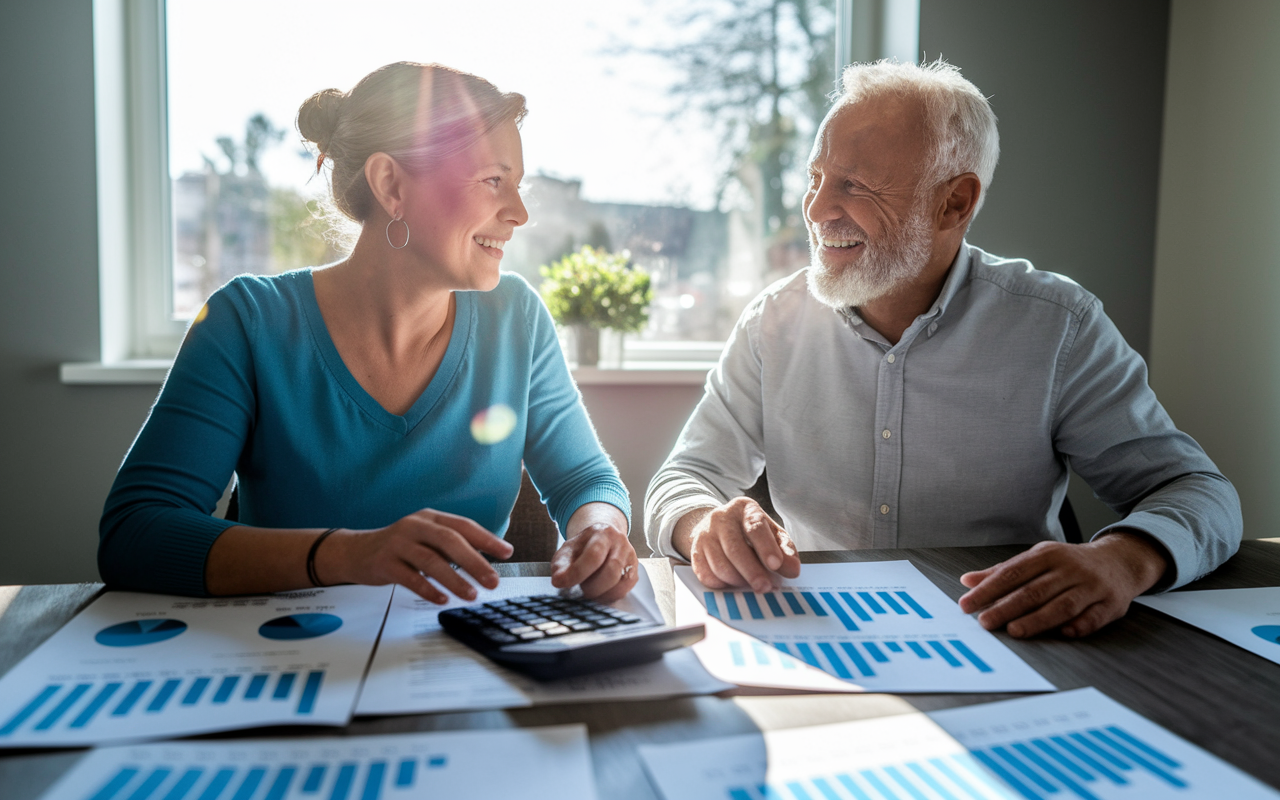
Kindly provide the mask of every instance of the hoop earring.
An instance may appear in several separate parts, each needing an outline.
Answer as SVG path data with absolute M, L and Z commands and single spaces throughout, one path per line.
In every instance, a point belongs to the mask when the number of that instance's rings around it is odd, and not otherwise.
M 389 246 L 397 250 L 402 249 L 408 245 L 410 236 L 408 223 L 399 217 L 396 217 L 388 222 L 386 230 L 386 236 Z M 406 233 L 404 243 L 398 247 L 393 244 L 390 235 L 390 227 L 396 222 L 400 222 L 404 225 Z

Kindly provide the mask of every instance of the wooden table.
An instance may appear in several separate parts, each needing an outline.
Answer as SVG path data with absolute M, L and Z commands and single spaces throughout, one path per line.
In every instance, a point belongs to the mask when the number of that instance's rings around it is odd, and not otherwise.
M 1134 605 L 1126 617 L 1081 642 L 1048 636 L 1025 642 L 996 635 L 1061 690 L 1093 686 L 1141 714 L 1273 786 L 1280 787 L 1280 666 L 1150 609 Z M 1018 696 L 1010 694 L 866 695 L 708 696 L 656 701 L 603 703 L 361 719 L 340 730 L 307 728 L 271 729 L 272 736 L 353 735 L 486 728 L 508 728 L 580 722 L 588 726 L 599 797 L 609 800 L 658 797 L 643 771 L 636 746 L 962 706 Z M 0 673 L 6 672 L 97 595 L 100 584 L 0 588 Z M 965 571 L 987 567 L 1022 550 L 1019 546 L 807 553 L 805 563 L 909 559 L 953 599 L 964 593 L 957 577 Z M 0 796 L 7 800 L 33 800 L 83 755 L 84 751 L 0 751 Z M 1280 585 L 1280 540 L 1245 542 L 1239 554 L 1215 573 L 1189 586 L 1192 590 Z M 665 613 L 671 614 L 671 574 L 664 560 L 646 561 Z M 547 575 L 547 564 L 500 565 L 502 575 Z M 263 730 L 226 734 L 218 738 L 261 737 Z

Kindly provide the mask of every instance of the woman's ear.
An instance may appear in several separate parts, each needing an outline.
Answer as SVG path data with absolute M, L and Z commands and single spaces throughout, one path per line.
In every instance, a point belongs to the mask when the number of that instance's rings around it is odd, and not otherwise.
M 390 218 L 396 218 L 404 214 L 405 173 L 397 162 L 386 153 L 376 152 L 367 158 L 364 167 L 365 177 L 375 201 Z

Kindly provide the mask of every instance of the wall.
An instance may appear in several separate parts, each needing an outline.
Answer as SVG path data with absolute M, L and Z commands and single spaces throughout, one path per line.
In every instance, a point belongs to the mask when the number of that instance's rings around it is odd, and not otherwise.
M 1067 3 L 1026 2 L 1022 0 L 921 0 L 920 47 L 928 60 L 943 55 L 988 96 L 999 119 L 1002 152 L 988 199 L 968 236 L 969 242 L 999 255 L 1028 258 L 1039 268 L 1068 275 L 1098 296 L 1128 342 L 1144 356 L 1149 355 L 1154 238 L 1168 21 L 1168 0 L 1077 0 Z M 1117 517 L 1076 478 L 1069 493 L 1086 536 Z
M 1272 321 L 1280 292 L 1280 13 L 1280 5 L 1268 0 L 1224 0 L 1212 3 L 1173 0 L 1163 160 L 1157 236 L 1151 379 L 1174 420 L 1204 446 L 1241 494 L 1247 538 L 1275 536 L 1280 528 L 1280 428 L 1276 411 L 1280 404 L 1280 326 Z

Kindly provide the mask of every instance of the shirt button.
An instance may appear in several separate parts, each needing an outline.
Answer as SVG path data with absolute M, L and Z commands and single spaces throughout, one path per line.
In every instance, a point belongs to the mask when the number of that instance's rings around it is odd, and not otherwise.
M 896 360 L 896 356 L 893 354 L 889 354 L 886 359 L 888 363 L 893 364 Z
M 882 438 L 887 439 L 891 438 L 891 434 L 890 430 L 886 429 L 882 431 Z
M 880 507 L 880 514 L 884 515 L 889 513 L 890 507 L 886 504 L 882 504 Z

